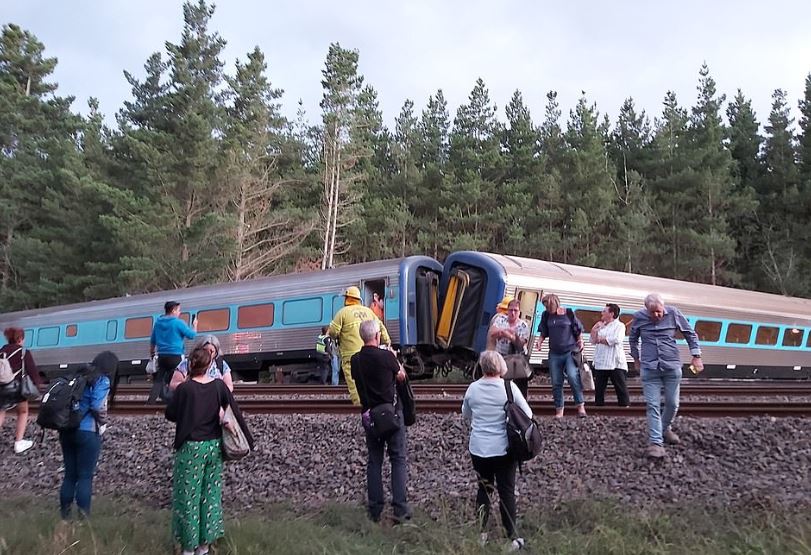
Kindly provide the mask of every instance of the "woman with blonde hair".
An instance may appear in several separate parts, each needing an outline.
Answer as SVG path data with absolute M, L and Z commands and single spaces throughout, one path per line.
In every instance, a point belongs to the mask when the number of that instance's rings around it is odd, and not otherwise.
M 551 377 L 556 419 L 562 417 L 564 412 L 563 380 L 565 376 L 571 388 L 579 416 L 586 417 L 583 390 L 578 369 L 572 354 L 583 350 L 583 342 L 582 338 L 583 326 L 572 310 L 561 306 L 559 297 L 553 294 L 549 294 L 543 297 L 542 301 L 546 309 L 542 315 L 538 330 L 538 349 L 539 351 L 545 339 L 549 337 L 549 349 L 548 364 Z
M 505 406 L 508 400 L 506 387 L 510 387 L 514 401 L 528 417 L 532 419 L 532 411 L 516 385 L 510 381 L 505 381 L 502 377 L 508 369 L 502 355 L 489 349 L 480 355 L 479 364 L 483 374 L 481 378 L 470 384 L 465 394 L 462 406 L 462 416 L 471 426 L 469 449 L 478 484 L 476 504 L 481 526 L 481 542 L 486 544 L 487 538 L 486 528 L 490 510 L 490 496 L 497 489 L 502 523 L 510 542 L 508 550 L 523 549 L 524 541 L 516 532 L 515 477 L 517 462 L 508 451 L 509 444 L 507 435 Z

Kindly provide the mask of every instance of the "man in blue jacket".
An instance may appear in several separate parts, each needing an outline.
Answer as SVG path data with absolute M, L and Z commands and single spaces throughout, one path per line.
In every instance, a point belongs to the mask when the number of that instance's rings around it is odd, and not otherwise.
M 184 351 L 184 339 L 194 339 L 196 335 L 197 321 L 193 319 L 191 328 L 179 317 L 181 310 L 180 303 L 176 301 L 169 301 L 164 304 L 165 314 L 157 319 L 153 328 L 150 341 L 150 358 L 157 354 L 157 368 L 147 403 L 152 405 L 159 398 L 165 402 L 164 392 L 168 387 L 169 382 L 174 371 L 181 362 Z

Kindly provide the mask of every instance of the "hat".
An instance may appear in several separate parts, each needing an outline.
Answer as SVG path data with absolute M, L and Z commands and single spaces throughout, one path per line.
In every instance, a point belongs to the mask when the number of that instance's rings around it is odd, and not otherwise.
M 497 307 L 499 309 L 507 311 L 509 303 L 513 301 L 513 296 L 509 295 L 505 295 Z
M 359 288 L 355 286 L 350 286 L 345 290 L 344 295 L 345 297 L 352 298 L 359 300 L 362 300 Z

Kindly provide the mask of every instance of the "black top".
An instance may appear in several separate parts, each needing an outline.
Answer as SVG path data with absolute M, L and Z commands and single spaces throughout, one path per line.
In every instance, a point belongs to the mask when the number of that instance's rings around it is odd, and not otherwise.
M 208 383 L 200 383 L 193 380 L 189 380 L 181 384 L 176 390 L 165 410 L 165 415 L 167 419 L 177 424 L 174 444 L 175 449 L 179 449 L 185 441 L 204 441 L 222 438 L 222 430 L 219 414 L 220 408 L 225 408 L 230 405 L 239 424 L 253 449 L 253 439 L 246 425 L 239 409 L 230 391 L 221 379 L 215 379 Z
M 362 406 L 364 412 L 369 409 L 384 403 L 393 403 L 395 396 L 396 376 L 400 369 L 399 364 L 393 352 L 370 346 L 365 346 L 351 358 L 351 374 L 356 383 Z

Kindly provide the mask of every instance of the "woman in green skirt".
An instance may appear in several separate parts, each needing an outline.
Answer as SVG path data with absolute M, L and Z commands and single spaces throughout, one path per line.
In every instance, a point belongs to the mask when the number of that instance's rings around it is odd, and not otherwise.
M 206 555 L 209 550 L 209 545 L 224 535 L 223 518 L 221 502 L 223 461 L 221 452 L 222 426 L 232 426 L 232 422 L 223 422 L 224 409 L 230 406 L 252 449 L 253 439 L 230 391 L 221 380 L 211 378 L 206 374 L 211 362 L 211 354 L 204 347 L 193 350 L 189 358 L 189 379 L 178 387 L 166 409 L 166 419 L 176 423 L 174 446 L 176 453 L 173 474 L 173 509 L 172 526 L 174 538 L 180 545 L 183 555 Z

